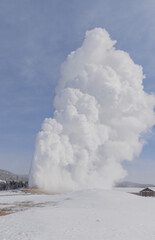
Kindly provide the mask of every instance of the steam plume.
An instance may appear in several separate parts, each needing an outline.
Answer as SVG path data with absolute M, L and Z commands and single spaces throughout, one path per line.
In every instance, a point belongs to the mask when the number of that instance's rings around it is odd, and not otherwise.
M 96 28 L 86 32 L 85 40 L 80 48 L 70 54 L 62 65 L 61 74 L 61 78 L 57 87 L 54 103 L 55 111 L 54 118 L 45 119 L 42 126 L 42 130 L 38 133 L 35 152 L 30 175 L 30 186 L 36 186 L 50 192 L 59 192 L 85 188 L 110 188 L 117 181 L 125 176 L 126 172 L 122 167 L 121 163 L 125 160 L 130 161 L 141 152 L 144 142 L 144 136 L 151 128 L 155 123 L 155 115 L 154 111 L 155 97 L 144 92 L 142 82 L 144 77 L 141 66 L 135 64 L 130 57 L 128 53 L 114 48 L 116 41 L 112 41 L 107 31 L 100 28 Z

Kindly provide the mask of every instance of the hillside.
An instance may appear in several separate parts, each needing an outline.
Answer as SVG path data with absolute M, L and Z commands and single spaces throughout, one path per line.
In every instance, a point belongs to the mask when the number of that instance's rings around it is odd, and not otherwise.
M 26 175 L 18 175 L 5 170 L 0 170 L 0 190 L 6 190 L 13 189 L 24 188 L 28 186 L 28 176 Z
M 18 175 L 8 171 L 4 170 L 1 170 L 0 168 L 0 180 L 3 181 L 9 182 L 12 181 L 25 181 L 23 182 L 28 181 L 28 176 L 26 175 Z
M 149 184 L 145 183 L 147 184 L 138 183 L 127 181 L 123 181 L 118 183 L 114 186 L 117 187 L 122 188 L 120 187 L 125 188 L 142 188 L 151 187 L 155 187 L 155 185 L 153 184 Z

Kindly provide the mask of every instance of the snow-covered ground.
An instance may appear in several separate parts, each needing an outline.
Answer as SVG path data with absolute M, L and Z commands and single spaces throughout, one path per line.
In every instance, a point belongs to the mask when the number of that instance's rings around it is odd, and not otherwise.
M 9 191 L 5 192 L 0 192 L 0 208 L 6 210 L 15 212 L 5 216 L 0 216 L 0 240 L 76 240 L 141 240 L 155 240 L 155 198 L 147 198 L 134 195 L 120 190 L 121 189 L 115 189 L 113 190 L 87 190 L 55 195 L 35 194 L 26 194 L 20 191 L 14 192 Z

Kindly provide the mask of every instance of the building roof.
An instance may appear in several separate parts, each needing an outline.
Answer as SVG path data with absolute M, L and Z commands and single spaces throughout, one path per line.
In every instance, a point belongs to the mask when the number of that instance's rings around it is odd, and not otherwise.
M 153 190 L 149 188 L 146 188 L 140 191 L 141 192 L 155 192 Z

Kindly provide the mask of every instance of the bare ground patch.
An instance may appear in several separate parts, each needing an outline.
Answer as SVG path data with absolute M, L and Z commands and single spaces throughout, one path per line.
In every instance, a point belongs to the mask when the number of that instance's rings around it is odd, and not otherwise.
M 40 189 L 34 188 L 24 188 L 26 189 L 21 189 L 22 192 L 26 194 L 48 194 L 46 192 Z
M 12 208 L 9 207 L 8 208 L 4 208 L 0 209 L 0 216 L 3 216 L 11 214 L 15 212 L 14 209 L 14 207 L 10 207 Z
M 30 208 L 39 207 L 44 207 L 48 205 L 53 207 L 57 205 L 58 203 L 59 202 L 49 201 L 36 203 L 32 201 L 15 201 L 17 202 L 9 203 L 0 203 L 0 210 L 0 216 L 3 216 L 18 212 L 24 211 L 30 209 Z M 22 189 L 24 190 L 19 190 L 25 193 L 25 197 L 28 193 L 28 195 L 39 194 L 45 194 L 45 193 L 38 189 Z M 12 196 L 8 194 L 4 195 L 2 196 Z M 17 193 L 19 195 L 20 195 L 18 191 Z M 1 206 L 5 206 L 3 207 Z

